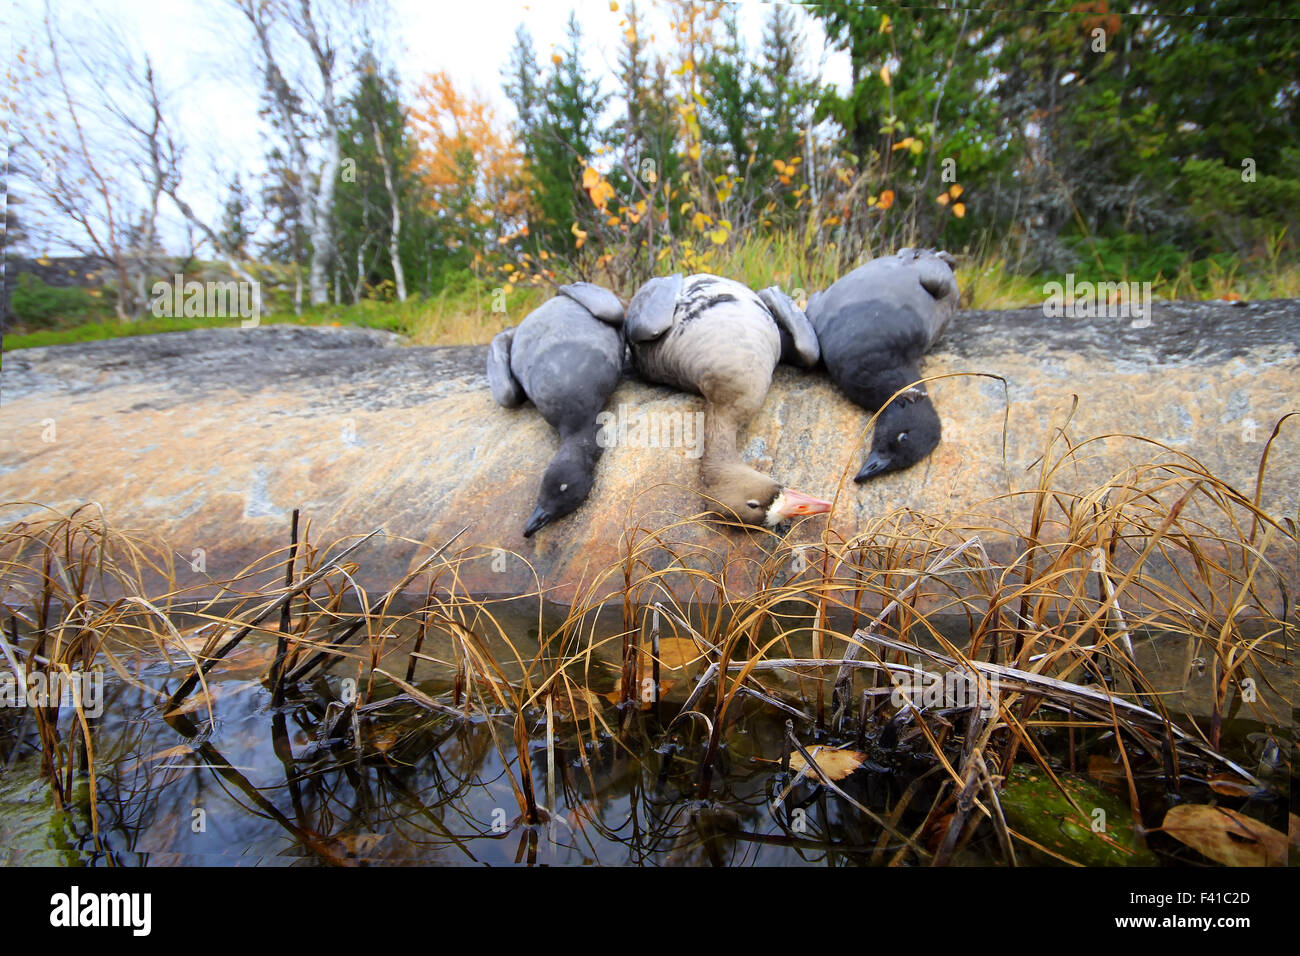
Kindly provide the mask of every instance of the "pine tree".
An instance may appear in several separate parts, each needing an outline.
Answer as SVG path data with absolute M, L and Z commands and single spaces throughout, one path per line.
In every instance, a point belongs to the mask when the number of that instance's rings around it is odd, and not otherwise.
M 243 259 L 247 257 L 247 246 L 251 233 L 246 222 L 249 211 L 249 203 L 243 189 L 240 177 L 236 174 L 228 186 L 228 194 L 224 206 L 218 234 L 221 246 L 231 252 L 236 258 Z
M 583 41 L 581 28 L 575 14 L 571 13 L 568 21 L 566 45 L 553 56 L 553 65 L 536 104 L 535 125 L 526 134 L 525 149 L 531 181 L 534 216 L 529 228 L 536 240 L 554 249 L 570 251 L 577 247 L 571 230 L 586 210 L 586 199 L 582 192 L 581 179 L 583 164 L 592 160 L 601 138 L 597 124 L 609 97 L 600 93 L 598 80 L 589 77 L 582 62 Z M 519 104 L 530 105 L 521 87 Z
M 408 133 L 406 111 L 400 101 L 399 84 L 394 70 L 382 67 L 372 44 L 365 45 L 358 61 L 356 86 L 341 104 L 340 150 L 344 160 L 335 208 L 339 273 L 354 299 L 360 298 L 366 288 L 390 281 L 399 299 L 406 293 L 405 272 L 422 249 L 418 185 L 409 172 L 414 149 Z

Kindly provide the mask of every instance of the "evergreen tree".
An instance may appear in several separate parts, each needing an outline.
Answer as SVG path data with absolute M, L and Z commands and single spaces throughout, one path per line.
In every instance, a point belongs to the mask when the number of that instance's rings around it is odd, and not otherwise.
M 246 222 L 249 211 L 249 203 L 243 189 L 240 177 L 237 173 L 228 186 L 228 194 L 223 209 L 218 235 L 221 246 L 239 259 L 246 258 L 248 242 L 252 234 Z
M 582 163 L 591 161 L 601 139 L 597 123 L 609 98 L 600 92 L 598 80 L 589 77 L 582 62 L 583 41 L 581 28 L 575 14 L 569 14 L 566 45 L 554 55 L 552 68 L 544 83 L 536 84 L 535 58 L 529 36 L 522 28 L 517 33 L 506 88 L 520 116 L 519 131 L 527 164 L 532 210 L 529 225 L 533 240 L 557 251 L 572 251 L 577 243 L 570 229 L 587 210 L 581 186 Z
M 340 149 L 344 159 L 336 201 L 336 238 L 340 262 L 340 274 L 355 299 L 363 293 L 363 285 L 374 287 L 387 281 L 404 290 L 405 283 L 396 280 L 414 265 L 414 256 L 424 254 L 418 184 L 409 172 L 414 149 L 408 133 L 406 111 L 400 101 L 398 80 L 393 70 L 382 68 L 373 47 L 367 44 L 359 58 L 357 85 L 341 104 Z M 395 220 L 399 228 L 396 263 L 392 247 Z

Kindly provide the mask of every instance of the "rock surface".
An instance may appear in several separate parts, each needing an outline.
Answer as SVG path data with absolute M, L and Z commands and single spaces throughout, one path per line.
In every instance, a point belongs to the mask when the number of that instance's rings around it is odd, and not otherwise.
M 485 348 L 401 347 L 400 337 L 374 330 L 272 326 L 193 331 L 6 353 L 0 387 L 0 502 L 37 502 L 65 512 L 91 500 L 100 504 L 114 526 L 160 535 L 186 570 L 196 549 L 202 549 L 207 571 L 182 584 L 229 578 L 286 542 L 291 509 L 300 507 L 317 545 L 382 527 L 396 539 L 358 553 L 359 581 L 375 593 L 398 581 L 424 545 L 435 547 L 469 524 L 454 550 L 471 547 L 485 557 L 466 566 L 462 587 L 478 592 L 513 593 L 535 589 L 527 559 L 552 598 L 568 600 L 580 580 L 618 561 L 623 530 L 634 524 L 661 525 L 696 511 L 696 464 L 689 447 L 611 447 L 600 461 L 591 498 L 578 512 L 528 540 L 520 534 L 557 438 L 531 406 L 508 411 L 493 404 L 484 375 Z M 1014 491 L 1034 485 L 1034 464 L 1054 430 L 1064 426 L 1073 441 L 1103 435 L 1142 435 L 1191 456 L 1249 497 L 1266 441 L 1280 417 L 1300 409 L 1300 303 L 1285 301 L 1233 306 L 1221 303 L 1157 303 L 1148 329 L 1119 318 L 1046 319 L 1040 309 L 959 313 L 924 368 L 931 385 L 945 435 L 934 455 L 916 468 L 856 487 L 849 479 L 861 463 L 868 415 L 843 398 L 823 374 L 780 368 L 766 403 L 748 430 L 744 457 L 797 489 L 840 500 L 831 525 L 848 538 L 876 517 L 903 508 L 940 516 L 978 514 L 1023 524 Z M 627 378 L 608 407 L 631 426 L 644 414 L 656 426 L 685 425 L 680 444 L 690 446 L 702 404 L 699 399 Z M 1300 481 L 1299 417 L 1284 424 L 1270 456 L 1261 504 L 1276 517 L 1296 518 Z M 1061 480 L 1072 490 L 1087 490 L 1160 452 L 1157 446 L 1117 436 L 1091 446 Z M 3 525 L 40 513 L 31 503 L 0 509 Z M 736 531 L 708 539 L 737 548 L 758 548 Z M 791 534 L 815 542 L 821 529 L 805 521 Z

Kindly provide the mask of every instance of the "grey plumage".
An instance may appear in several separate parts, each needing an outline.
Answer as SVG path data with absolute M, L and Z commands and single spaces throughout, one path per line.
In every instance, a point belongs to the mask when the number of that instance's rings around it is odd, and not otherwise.
M 538 503 L 524 531 L 527 537 L 547 523 L 576 510 L 590 490 L 595 463 L 601 451 L 596 439 L 596 419 L 619 380 L 625 348 L 619 329 L 623 320 L 623 309 L 614 294 L 587 282 L 559 288 L 559 294 L 528 315 L 517 327 L 500 332 L 488 347 L 487 374 L 494 399 L 504 407 L 515 407 L 528 399 L 558 432 L 562 444 L 544 473 Z
M 939 419 L 924 389 L 913 390 L 885 407 L 892 395 L 922 377 L 918 366 L 922 357 L 939 338 L 955 314 L 959 296 L 952 257 L 948 252 L 907 248 L 892 256 L 876 258 L 837 280 L 830 288 L 809 298 L 808 316 L 817 332 L 822 358 L 832 379 L 854 401 L 873 413 L 884 409 L 878 419 L 871 458 L 858 475 L 859 480 L 916 463 L 931 452 L 940 439 Z

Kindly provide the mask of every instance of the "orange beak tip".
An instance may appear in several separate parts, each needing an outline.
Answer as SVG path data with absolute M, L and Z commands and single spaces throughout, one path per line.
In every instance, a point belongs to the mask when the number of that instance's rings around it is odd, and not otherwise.
M 831 512 L 832 503 L 795 491 L 788 489 L 784 492 L 785 498 L 785 506 L 783 510 L 788 516 L 801 516 Z

